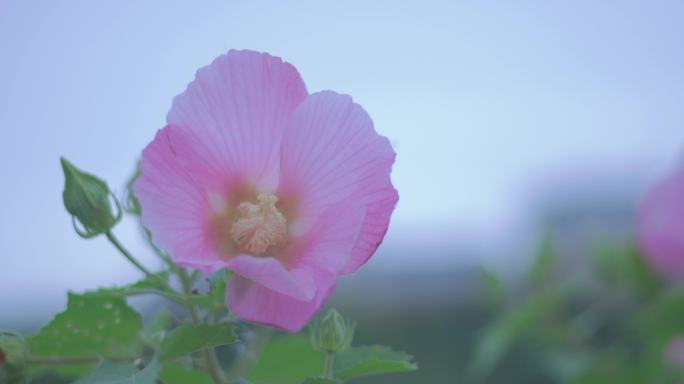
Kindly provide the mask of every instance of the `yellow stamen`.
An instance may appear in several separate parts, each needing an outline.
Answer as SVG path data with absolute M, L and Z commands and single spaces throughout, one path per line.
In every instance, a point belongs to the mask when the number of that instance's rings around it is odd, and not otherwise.
M 258 203 L 244 202 L 237 206 L 239 217 L 232 225 L 231 232 L 232 239 L 246 252 L 256 255 L 263 255 L 269 247 L 277 244 L 284 239 L 287 232 L 286 225 L 286 220 L 282 213 L 274 206 L 278 200 L 273 194 L 259 194 L 257 197 Z

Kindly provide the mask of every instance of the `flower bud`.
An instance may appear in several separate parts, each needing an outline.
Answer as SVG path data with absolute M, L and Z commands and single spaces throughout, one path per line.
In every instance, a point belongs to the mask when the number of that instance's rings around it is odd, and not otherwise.
M 0 331 L 0 383 L 16 384 L 23 383 L 28 383 L 28 369 L 26 361 L 27 351 L 26 343 L 22 337 L 13 333 Z
M 117 199 L 113 199 L 117 206 L 117 215 L 113 215 L 110 199 L 111 193 L 105 182 L 94 176 L 78 169 L 65 158 L 60 158 L 65 178 L 65 185 L 63 195 L 64 204 L 66 209 L 72 216 L 76 232 L 81 236 L 87 238 L 101 234 L 112 228 L 122 218 L 122 212 Z M 79 229 L 76 225 L 76 219 L 80 222 L 84 230 Z
M 311 328 L 311 342 L 315 349 L 329 353 L 334 353 L 339 352 L 349 347 L 353 338 L 355 327 L 354 321 L 346 320 L 334 309 L 330 309 L 326 314 L 321 317 L 317 317 L 312 323 Z

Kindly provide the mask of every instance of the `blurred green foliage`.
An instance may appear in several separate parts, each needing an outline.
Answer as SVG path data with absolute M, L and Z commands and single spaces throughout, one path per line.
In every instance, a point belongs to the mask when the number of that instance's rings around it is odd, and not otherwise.
M 668 344 L 684 331 L 684 290 L 662 279 L 650 269 L 634 245 L 599 241 L 586 269 L 588 273 L 580 279 L 565 272 L 560 264 L 551 237 L 545 237 L 531 266 L 522 293 L 504 285 L 503 280 L 490 270 L 483 271 L 481 291 L 489 306 L 491 315 L 485 325 L 481 327 L 469 361 L 465 383 L 494 383 L 501 370 L 507 371 L 509 382 L 519 382 L 515 376 L 524 374 L 507 368 L 509 360 L 515 360 L 517 351 L 525 350 L 538 373 L 537 380 L 524 382 L 594 384 L 656 384 L 678 383 L 683 377 L 681 368 L 674 365 L 668 357 Z M 496 286 L 496 296 L 491 293 Z

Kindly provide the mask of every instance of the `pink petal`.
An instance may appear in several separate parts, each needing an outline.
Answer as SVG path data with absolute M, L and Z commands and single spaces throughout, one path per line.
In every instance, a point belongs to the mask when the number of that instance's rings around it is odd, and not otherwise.
M 347 202 L 330 208 L 321 217 L 314 229 L 301 238 L 296 239 L 296 261 L 288 272 L 275 258 L 241 256 L 230 262 L 228 267 L 236 272 L 237 276 L 233 278 L 227 294 L 229 307 L 240 318 L 293 331 L 300 329 L 320 307 L 333 290 L 336 273 L 348 260 L 359 233 L 362 221 L 365 216 L 365 209 L 352 202 Z M 308 298 L 297 292 L 306 292 L 312 294 Z M 304 288 L 303 283 L 313 284 Z M 348 210 L 352 213 L 345 214 L 343 210 Z
M 217 178 L 239 179 L 260 189 L 273 189 L 277 182 L 277 176 L 280 142 L 285 123 L 294 109 L 308 95 L 305 86 L 298 72 L 292 65 L 265 53 L 232 50 L 227 54 L 219 57 L 211 64 L 198 70 L 195 78 L 183 93 L 176 97 L 167 117 L 168 123 L 190 132 L 194 138 L 187 154 L 193 158 L 188 170 L 193 173 L 210 173 Z
M 288 270 L 277 260 L 272 257 L 257 257 L 249 255 L 241 255 L 232 259 L 227 263 L 227 267 L 239 275 L 256 283 L 264 287 L 279 293 L 296 299 L 308 301 L 312 300 L 316 291 L 315 283 L 311 274 L 308 270 L 299 268 Z
M 648 262 L 656 269 L 665 275 L 676 278 L 684 278 L 684 236 L 682 236 L 682 228 L 684 228 L 684 170 L 677 175 L 662 182 L 647 193 L 639 209 L 638 234 L 639 242 Z
M 359 236 L 349 260 L 339 273 L 344 274 L 353 273 L 367 261 L 375 252 L 384 238 L 388 228 L 391 215 L 397 203 L 399 197 L 397 191 L 392 185 L 388 174 L 387 177 L 382 178 L 375 184 L 370 184 L 360 192 L 366 202 L 366 215 L 361 228 Z
M 277 182 L 280 140 L 286 119 L 307 94 L 302 80 L 294 67 L 270 55 L 247 51 L 233 51 L 214 60 L 212 64 L 199 70 L 195 80 L 189 84 L 187 90 L 176 98 L 167 118 L 170 124 L 159 132 L 152 143 L 144 150 L 141 162 L 141 176 L 134 188 L 141 203 L 143 224 L 151 231 L 156 242 L 170 253 L 179 264 L 209 271 L 223 267 L 226 263 L 219 258 L 216 241 L 211 239 L 211 213 L 233 187 L 246 183 L 255 188 L 274 189 Z
M 288 124 L 282 141 L 280 194 L 295 196 L 299 199 L 299 222 L 294 226 L 304 232 L 312 227 L 318 218 L 329 208 L 344 201 L 358 201 L 365 209 L 365 218 L 351 256 L 341 273 L 353 272 L 373 254 L 383 238 L 398 196 L 391 183 L 390 174 L 395 154 L 387 138 L 377 134 L 367 113 L 349 97 L 329 91 L 312 94 L 298 106 Z M 357 214 L 350 209 L 340 214 Z
M 173 132 L 173 128 L 167 126 L 156 134 L 155 138 L 143 151 L 140 167 L 141 175 L 134 185 L 134 192 L 142 207 L 142 222 L 152 233 L 154 241 L 160 246 L 170 252 L 179 263 L 209 271 L 215 269 L 213 265 L 219 261 L 207 238 L 207 203 L 204 190 L 180 164 L 170 144 L 170 136 Z
M 297 242 L 295 264 L 299 268 L 304 268 L 325 270 L 335 274 L 348 263 L 354 246 L 359 238 L 362 224 L 366 216 L 366 208 L 358 201 L 345 201 L 329 208 L 320 215 L 313 228 L 303 236 L 294 240 Z
M 299 331 L 311 318 L 316 311 L 322 306 L 334 289 L 335 285 L 335 279 L 333 275 L 320 273 L 315 275 L 318 288 L 314 298 L 308 301 L 304 300 L 298 300 L 289 296 L 274 291 L 238 275 L 231 278 L 226 289 L 226 295 L 228 307 L 235 315 L 244 320 L 264 324 L 293 332 Z

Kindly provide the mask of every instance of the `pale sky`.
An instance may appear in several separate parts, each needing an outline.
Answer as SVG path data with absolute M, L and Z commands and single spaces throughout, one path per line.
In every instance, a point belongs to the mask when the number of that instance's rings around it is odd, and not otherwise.
M 0 225 L 0 292 L 14 291 L 22 294 L 0 298 L 0 318 L 30 297 L 54 312 L 63 305 L 65 289 L 79 290 L 135 279 L 135 273 L 103 239 L 84 241 L 75 235 L 61 201 L 63 181 L 58 159 L 62 155 L 103 178 L 119 192 L 142 149 L 162 125 L 172 99 L 193 78 L 195 70 L 231 48 L 245 48 L 279 55 L 299 68 L 310 92 L 329 89 L 352 95 L 373 117 L 377 130 L 391 139 L 398 153 L 393 179 L 402 196 L 384 247 L 448 245 L 454 238 L 496 245 L 528 221 L 529 191 L 564 179 L 564 172 L 644 186 L 675 165 L 684 151 L 684 44 L 683 1 L 513 1 L 270 1 L 52 1 L 0 0 L 0 154 L 4 219 Z M 131 222 L 124 222 L 115 231 L 148 263 Z M 412 266 L 412 256 L 383 254 L 376 266 Z M 420 256 L 420 265 L 441 266 L 444 262 L 459 262 L 428 254 Z

